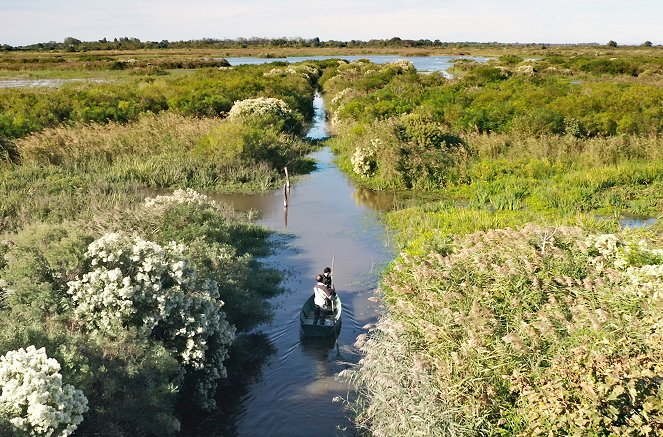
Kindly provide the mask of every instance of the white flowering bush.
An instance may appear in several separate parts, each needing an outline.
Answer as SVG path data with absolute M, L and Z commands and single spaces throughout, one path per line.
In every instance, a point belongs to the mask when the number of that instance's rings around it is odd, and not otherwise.
M 144 201 L 144 207 L 151 209 L 155 209 L 160 210 L 173 205 L 182 205 L 182 204 L 195 206 L 210 207 L 216 209 L 220 209 L 219 205 L 212 199 L 208 196 L 200 193 L 190 188 L 178 189 L 174 191 L 172 195 L 163 195 L 147 198 Z
M 382 145 L 381 139 L 373 139 L 368 147 L 356 147 L 355 152 L 350 159 L 353 166 L 353 171 L 357 174 L 363 177 L 369 177 L 374 173 L 377 167 L 376 152 Z
M 391 63 L 386 64 L 384 68 L 392 70 L 398 73 L 415 72 L 416 70 L 412 62 L 405 60 L 401 59 Z
M 264 128 L 270 128 L 280 131 L 296 133 L 300 131 L 302 127 L 302 123 L 301 116 L 292 111 L 284 101 L 280 99 L 268 97 L 259 97 L 257 98 L 247 99 L 235 102 L 228 114 L 228 119 L 232 121 L 247 123 Z
M 266 115 L 281 117 L 291 116 L 292 112 L 284 101 L 280 99 L 268 97 L 259 97 L 257 98 L 247 99 L 235 102 L 228 114 L 228 119 L 240 119 L 253 116 L 268 116 Z
M 196 367 L 204 366 L 207 339 L 211 336 L 220 336 L 226 345 L 232 344 L 235 329 L 227 323 L 222 309 L 223 303 L 219 298 L 217 282 L 204 278 L 199 278 L 184 254 L 186 246 L 172 242 L 164 247 L 139 237 L 118 233 L 108 233 L 89 245 L 86 255 L 94 269 L 77 280 L 69 282 L 69 293 L 74 304 L 74 313 L 77 318 L 86 322 L 87 328 L 111 333 L 122 326 L 131 325 L 141 328 L 150 333 L 158 329 L 163 337 L 176 348 L 182 363 Z
M 318 69 L 311 65 L 304 64 L 295 66 L 290 65 L 286 67 L 278 68 L 273 68 L 269 71 L 262 74 L 265 77 L 269 77 L 291 75 L 300 75 L 307 80 L 313 80 L 317 79 L 320 75 L 320 71 Z
M 34 345 L 8 352 L 0 358 L 0 415 L 8 420 L 18 434 L 33 436 L 70 436 L 83 420 L 83 414 L 88 411 L 88 403 L 85 395 L 70 384 L 63 384 L 58 361 L 47 356 L 44 348 L 36 349 Z

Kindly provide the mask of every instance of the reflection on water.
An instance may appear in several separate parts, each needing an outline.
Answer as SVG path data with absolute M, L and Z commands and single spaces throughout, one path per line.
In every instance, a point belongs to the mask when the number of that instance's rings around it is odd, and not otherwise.
M 228 377 L 220 380 L 216 400 L 218 409 L 210 415 L 198 410 L 187 411 L 187 406 L 183 406 L 184 418 L 180 435 L 185 436 L 215 437 L 238 436 L 236 418 L 243 412 L 242 396 L 246 395 L 249 386 L 259 381 L 262 377 L 262 368 L 269 357 L 275 354 L 276 351 L 265 334 L 244 334 L 237 337 L 229 352 L 229 357 L 224 363 L 228 372 Z
M 321 140 L 329 137 L 328 127 L 326 121 L 326 113 L 324 109 L 323 101 L 322 97 L 318 91 L 316 91 L 313 102 L 314 110 L 314 114 L 312 126 L 306 137 L 310 139 Z
M 280 58 L 235 57 L 224 58 L 232 65 L 251 65 L 278 62 L 276 61 L 294 63 L 308 61 L 315 61 L 331 59 L 343 59 L 351 62 L 363 59 L 367 59 L 372 62 L 377 64 L 392 63 L 401 60 L 406 60 L 412 63 L 417 70 L 423 72 L 427 72 L 438 71 L 445 72 L 452 66 L 455 59 L 467 59 L 482 63 L 487 62 L 488 58 L 483 57 L 461 56 L 410 56 L 388 55 L 338 55 L 334 56 L 299 56 Z
M 620 226 L 623 228 L 638 228 L 650 226 L 657 222 L 657 218 L 653 217 L 645 218 L 632 217 L 626 216 L 619 219 Z
M 85 82 L 100 83 L 109 82 L 108 80 L 100 79 L 82 79 L 75 78 L 71 79 L 4 79 L 0 80 L 0 88 L 12 88 L 35 87 L 59 87 L 67 83 Z
M 256 436 L 333 436 L 354 435 L 353 421 L 347 414 L 342 403 L 331 402 L 334 397 L 352 397 L 351 387 L 335 377 L 339 372 L 359 360 L 359 354 L 352 345 L 366 324 L 376 322 L 379 310 L 378 304 L 368 300 L 377 286 L 379 272 L 395 255 L 387 245 L 385 231 L 379 220 L 379 210 L 387 208 L 388 201 L 371 199 L 381 195 L 363 190 L 357 193 L 351 182 L 336 166 L 330 148 L 324 148 L 310 155 L 318 163 L 314 173 L 300 177 L 290 190 L 287 209 L 283 207 L 283 189 L 259 195 L 216 195 L 214 199 L 229 203 L 241 211 L 260 210 L 258 223 L 280 232 L 274 237 L 278 242 L 275 253 L 263 259 L 263 263 L 285 272 L 283 286 L 287 291 L 269 301 L 275 309 L 272 321 L 259 326 L 255 332 L 264 336 L 275 351 L 261 366 L 261 376 L 252 382 L 241 396 L 241 407 L 231 411 L 235 416 L 234 428 L 225 430 L 229 435 Z M 337 340 L 301 341 L 299 315 L 302 305 L 312 293 L 315 275 L 331 264 L 334 256 L 334 277 L 337 291 L 343 300 L 343 323 Z M 315 120 L 309 138 L 326 138 L 322 99 L 316 96 Z M 204 424 L 211 427 L 222 421 L 210 419 Z
M 365 206 L 377 211 L 389 211 L 393 209 L 396 203 L 396 195 L 393 193 L 389 193 L 371 190 L 359 187 L 356 187 L 353 193 L 353 198 L 358 205 Z

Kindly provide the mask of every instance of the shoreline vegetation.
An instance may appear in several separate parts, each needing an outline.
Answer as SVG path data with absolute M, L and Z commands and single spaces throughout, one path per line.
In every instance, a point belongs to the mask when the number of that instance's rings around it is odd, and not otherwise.
M 118 83 L 74 84 L 54 90 L 1 90 L 0 221 L 0 369 L 3 383 L 0 405 L 0 436 L 32 435 L 167 436 L 194 433 L 194 420 L 217 408 L 227 413 L 218 427 L 233 431 L 233 401 L 251 376 L 247 369 L 259 372 L 261 360 L 243 350 L 247 344 L 269 356 L 268 342 L 250 329 L 272 318 L 268 299 L 281 291 L 282 273 L 258 262 L 272 250 L 271 231 L 253 224 L 249 215 L 240 214 L 202 194 L 222 191 L 251 192 L 273 189 L 284 182 L 283 167 L 287 166 L 292 177 L 310 172 L 315 164 L 305 156 L 318 145 L 302 137 L 312 115 L 312 104 L 319 68 L 310 63 L 285 70 L 271 65 L 229 69 L 202 68 L 185 77 L 121 77 Z
M 395 191 L 404 194 L 404 208 L 386 214 L 386 223 L 395 233 L 402 252 L 384 274 L 380 290 L 386 308 L 383 317 L 356 341 L 365 356 L 359 365 L 342 373 L 358 388 L 359 400 L 349 405 L 356 415 L 358 428 L 370 435 L 659 435 L 663 430 L 662 388 L 663 360 L 659 331 L 663 274 L 663 186 L 661 105 L 663 101 L 659 58 L 621 57 L 604 61 L 595 57 L 554 57 L 528 60 L 511 53 L 483 64 L 465 61 L 455 63 L 453 81 L 436 74 L 420 75 L 406 61 L 380 66 L 363 60 L 325 70 L 321 80 L 334 135 L 330 141 L 340 166 L 363 188 Z M 647 228 L 622 230 L 616 219 L 624 215 L 658 218 Z
M 401 253 L 386 271 L 380 288 L 386 313 L 355 345 L 366 355 L 360 365 L 343 373 L 358 387 L 359 401 L 350 405 L 360 431 L 370 435 L 536 435 L 584 433 L 590 435 L 656 435 L 663 431 L 663 350 L 660 336 L 663 278 L 663 54 L 659 47 L 575 46 L 423 43 L 421 48 L 399 39 L 323 47 L 323 42 L 263 41 L 203 42 L 160 49 L 130 38 L 118 40 L 116 52 L 71 39 L 55 45 L 0 51 L 1 77 L 98 77 L 109 82 L 69 83 L 56 89 L 0 89 L 0 379 L 13 387 L 11 403 L 0 403 L 0 429 L 15 434 L 39 430 L 78 435 L 176 435 L 194 430 L 194 421 L 216 406 L 228 414 L 224 429 L 233 434 L 231 397 L 261 364 L 241 349 L 246 344 L 269 353 L 268 342 L 246 332 L 271 316 L 265 301 L 279 291 L 280 272 L 261 266 L 257 259 L 270 251 L 269 231 L 202 194 L 218 191 L 261 191 L 282 185 L 285 164 L 293 175 L 308 173 L 315 165 L 304 157 L 317 145 L 301 137 L 311 118 L 314 91 L 321 88 L 334 135 L 329 141 L 340 167 L 360 188 L 400 193 L 402 208 L 386 214 L 385 222 L 396 234 Z M 250 53 L 265 57 L 328 52 L 339 55 L 371 53 L 489 55 L 489 62 L 455 61 L 452 80 L 439 73 L 419 74 L 409 62 L 328 61 L 229 67 L 219 58 Z M 659 219 L 646 229 L 621 230 L 616 219 L 625 215 Z M 41 415 L 26 415 L 32 393 L 40 390 Z M 56 415 L 57 399 L 65 399 L 68 415 Z M 42 373 L 29 366 L 43 361 Z

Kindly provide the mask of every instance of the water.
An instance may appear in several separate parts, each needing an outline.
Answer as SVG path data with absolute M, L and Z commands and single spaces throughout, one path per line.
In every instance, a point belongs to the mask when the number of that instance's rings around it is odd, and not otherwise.
M 655 224 L 659 220 L 655 217 L 651 217 L 645 218 L 639 217 L 625 216 L 621 218 L 620 217 L 619 222 L 621 227 L 626 229 L 633 228 L 639 228 L 651 226 Z
M 379 271 L 395 256 L 387 243 L 387 235 L 372 204 L 370 193 L 363 191 L 360 196 L 346 176 L 338 169 L 328 147 L 311 154 L 318 164 L 317 171 L 300 179 L 291 188 L 288 209 L 283 208 L 283 190 L 261 195 L 231 195 L 215 197 L 231 204 L 238 210 L 258 210 L 262 213 L 259 223 L 279 232 L 277 238 L 281 244 L 276 253 L 263 261 L 287 272 L 284 284 L 287 292 L 273 299 L 275 314 L 272 322 L 258 327 L 256 331 L 266 337 L 271 352 L 254 381 L 249 384 L 238 408 L 234 432 L 242 436 L 334 436 L 355 435 L 352 421 L 341 402 L 331 402 L 335 396 L 347 397 L 352 388 L 335 376 L 351 363 L 356 363 L 360 357 L 352 345 L 367 323 L 375 323 L 379 310 L 378 304 L 368 301 L 377 285 Z M 299 312 L 302 305 L 311 294 L 316 275 L 333 262 L 335 287 L 343 302 L 343 320 L 338 342 L 303 341 L 300 337 Z M 327 137 L 324 110 L 320 96 L 316 96 L 314 125 L 309 132 L 309 137 L 319 139 Z M 206 435 L 214 435 L 214 429 L 206 428 Z
M 423 72 L 441 71 L 446 77 L 452 77 L 447 71 L 453 64 L 453 59 L 470 59 L 479 62 L 486 62 L 490 58 L 461 56 L 437 56 L 413 57 L 390 55 L 355 55 L 349 56 L 339 55 L 337 56 L 303 56 L 279 58 L 235 57 L 225 58 L 232 65 L 251 65 L 275 62 L 279 61 L 293 63 L 314 60 L 337 59 L 344 59 L 351 62 L 361 59 L 368 59 L 373 62 L 379 64 L 395 62 L 402 59 L 412 62 L 417 70 Z M 102 79 L 0 79 L 0 88 L 39 87 L 58 87 L 67 83 L 84 82 L 94 82 L 99 83 L 107 81 Z M 324 124 L 315 126 L 324 127 Z
M 0 80 L 0 88 L 10 88 L 33 87 L 59 87 L 67 83 L 85 82 L 102 83 L 108 81 L 101 79 L 9 79 L 7 80 Z
M 374 63 L 381 64 L 394 62 L 398 60 L 406 60 L 412 62 L 417 70 L 423 72 L 428 72 L 439 71 L 445 73 L 449 68 L 453 66 L 453 60 L 458 59 L 468 59 L 480 62 L 487 62 L 490 58 L 463 56 L 416 56 L 412 57 L 393 55 L 339 55 L 335 56 L 301 56 L 277 58 L 237 57 L 224 58 L 232 65 L 251 65 L 275 62 L 279 61 L 293 63 L 307 61 L 314 61 L 330 59 L 343 59 L 351 62 L 361 59 L 367 59 Z

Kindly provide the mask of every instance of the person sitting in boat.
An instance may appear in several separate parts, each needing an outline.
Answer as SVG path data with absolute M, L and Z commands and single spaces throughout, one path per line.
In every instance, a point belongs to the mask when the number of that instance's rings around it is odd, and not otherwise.
M 325 267 L 325 268 L 322 275 L 323 277 L 323 282 L 329 289 L 333 290 L 332 281 L 332 271 L 330 267 Z
M 314 326 L 321 318 L 323 321 L 325 316 L 331 313 L 331 304 L 332 290 L 325 284 L 323 275 L 317 275 L 316 278 L 317 283 L 314 287 L 314 302 L 315 306 L 314 311 Z

